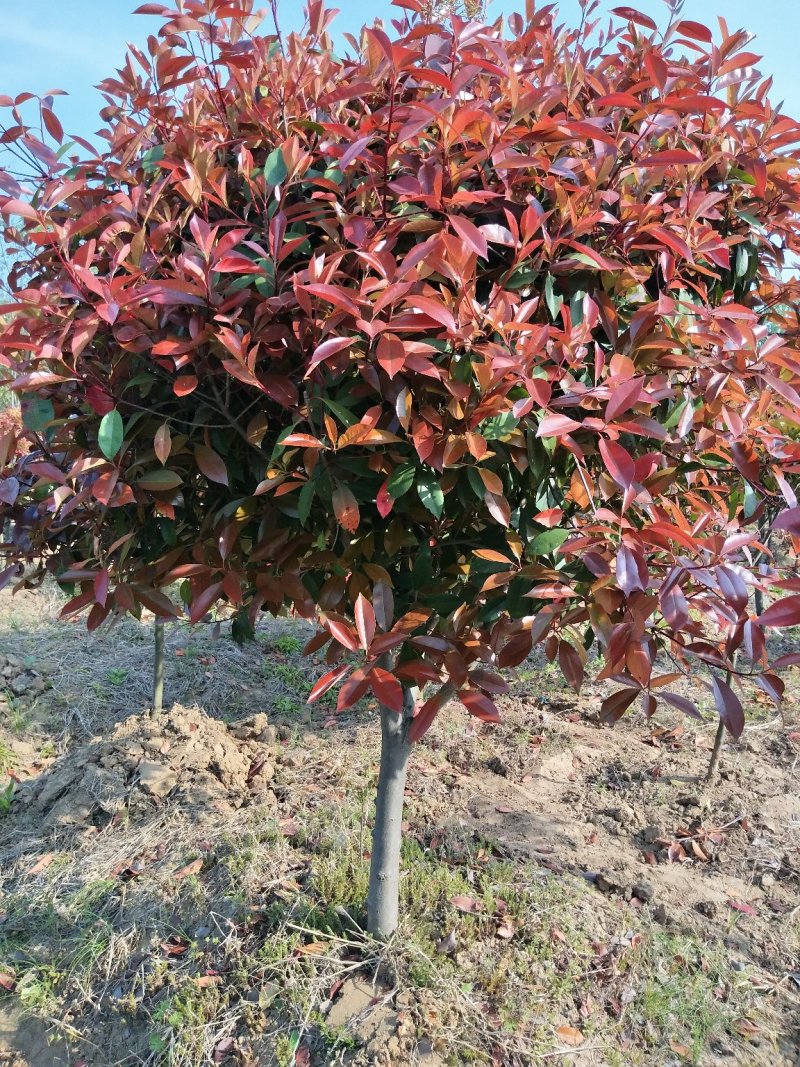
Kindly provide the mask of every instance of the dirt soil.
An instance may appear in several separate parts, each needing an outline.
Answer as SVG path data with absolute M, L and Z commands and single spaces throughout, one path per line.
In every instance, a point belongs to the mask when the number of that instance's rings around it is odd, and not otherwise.
M 476 723 L 451 706 L 416 750 L 408 789 L 406 880 L 427 939 L 414 942 L 410 926 L 389 951 L 364 940 L 354 902 L 368 857 L 368 825 L 376 745 L 375 706 L 334 718 L 329 709 L 252 701 L 249 714 L 226 723 L 199 706 L 176 705 L 158 715 L 138 706 L 95 736 L 78 737 L 53 725 L 53 677 L 15 641 L 0 662 L 7 711 L 0 746 L 17 785 L 8 812 L 0 816 L 0 994 L 0 1063 L 17 1067 L 109 1067 L 113 1064 L 376 1064 L 565 1064 L 622 1067 L 629 1064 L 790 1067 L 800 1066 L 800 677 L 789 673 L 784 711 L 753 700 L 742 740 L 726 740 L 718 779 L 705 782 L 715 723 L 631 712 L 613 730 L 599 724 L 598 707 L 608 688 L 589 685 L 576 697 L 546 663 L 520 669 L 497 728 Z M 683 995 L 697 979 L 728 1020 L 715 1030 L 714 1005 Z M 438 992 L 411 959 L 415 953 L 443 970 Z M 712 1015 L 700 1039 L 691 1014 L 702 1008 Z M 489 875 L 504 884 L 502 895 L 482 889 Z M 481 977 L 488 953 L 497 954 L 490 981 Z M 521 1006 L 512 1023 L 503 1013 L 516 996 Z M 22 730 L 7 717 L 27 708 Z M 517 888 L 531 910 L 509 903 Z M 459 1044 L 460 1026 L 478 1034 Z M 469 1006 L 482 1018 L 465 1023 Z

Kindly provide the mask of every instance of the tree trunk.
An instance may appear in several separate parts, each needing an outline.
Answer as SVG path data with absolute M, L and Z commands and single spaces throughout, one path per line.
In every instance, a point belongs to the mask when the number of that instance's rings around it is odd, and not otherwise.
M 154 662 L 153 685 L 153 711 L 160 712 L 163 708 L 164 668 L 164 623 L 156 619 L 154 627 Z
M 405 707 L 403 713 L 396 713 L 380 705 L 382 743 L 373 834 L 367 909 L 368 915 L 367 929 L 373 935 L 383 937 L 391 935 L 397 927 L 399 910 L 399 885 L 404 795 L 407 770 L 411 748 L 407 733 L 414 705 L 414 692 L 409 688 L 405 692 Z
M 706 781 L 711 782 L 715 777 L 719 761 L 725 729 L 722 719 L 719 720 L 713 748 L 706 776 Z

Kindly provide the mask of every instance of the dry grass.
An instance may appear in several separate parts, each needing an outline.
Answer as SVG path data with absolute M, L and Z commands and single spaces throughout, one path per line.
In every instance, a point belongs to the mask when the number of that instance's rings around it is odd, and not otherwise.
M 788 1063 L 777 1043 L 792 1009 L 791 983 L 779 983 L 759 965 L 742 970 L 722 943 L 710 941 L 689 924 L 660 926 L 651 910 L 601 895 L 581 878 L 523 855 L 489 827 L 476 827 L 488 780 L 479 767 L 500 751 L 522 761 L 572 750 L 575 728 L 556 711 L 558 694 L 546 672 L 520 681 L 535 692 L 543 723 L 523 730 L 515 720 L 495 735 L 465 729 L 463 718 L 445 715 L 416 759 L 408 800 L 401 930 L 388 944 L 374 941 L 363 931 L 375 770 L 375 732 L 368 706 L 334 730 L 319 729 L 328 713 L 303 707 L 310 667 L 296 657 L 305 629 L 289 621 L 265 626 L 256 645 L 240 647 L 202 627 L 175 626 L 169 631 L 167 700 L 198 701 L 210 715 L 233 718 L 267 709 L 272 719 L 293 724 L 282 732 L 272 799 L 229 814 L 188 812 L 169 799 L 146 818 L 49 831 L 0 816 L 0 971 L 16 983 L 0 1013 L 12 1005 L 60 1039 L 65 1064 L 83 1059 L 93 1067 L 129 1062 L 152 1067 L 193 1067 L 220 1061 L 245 1067 L 438 1063 L 499 1065 L 574 1064 L 584 1067 L 656 1067 L 723 1062 L 758 1067 Z M 18 600 L 5 614 L 4 647 L 31 658 L 52 684 L 5 737 L 56 738 L 66 750 L 149 703 L 151 630 L 130 623 L 90 636 L 80 626 L 54 624 L 60 597 L 52 591 Z M 355 975 L 374 983 L 377 1003 L 334 1026 L 329 1012 Z M 459 897 L 477 902 L 472 913 L 453 905 Z M 755 843 L 771 863 L 774 846 Z
M 152 617 L 141 624 L 127 618 L 110 628 L 87 634 L 81 620 L 59 621 L 59 613 L 66 599 L 57 586 L 49 583 L 37 594 L 23 593 L 3 603 L 3 650 L 18 655 L 37 667 L 48 679 L 53 689 L 38 707 L 26 709 L 35 721 L 39 711 L 46 714 L 45 725 L 49 732 L 60 732 L 62 749 L 72 740 L 94 736 L 137 709 L 149 706 L 152 696 L 153 648 Z M 273 659 L 262 654 L 287 641 L 298 650 L 312 632 L 308 625 L 295 619 L 267 620 L 259 626 L 255 643 L 242 646 L 231 640 L 225 632 L 217 637 L 213 626 L 178 622 L 165 625 L 165 704 L 200 702 L 207 714 L 231 720 L 258 709 L 259 702 L 270 708 L 282 698 L 300 699 L 303 695 L 283 678 Z M 297 680 L 306 682 L 302 672 Z

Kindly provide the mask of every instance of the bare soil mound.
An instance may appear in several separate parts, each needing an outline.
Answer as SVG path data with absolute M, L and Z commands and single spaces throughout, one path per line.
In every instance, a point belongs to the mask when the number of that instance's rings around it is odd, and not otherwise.
M 262 712 L 231 726 L 210 717 L 199 709 L 176 705 L 166 712 L 134 715 L 117 725 L 108 741 L 97 737 L 79 746 L 55 762 L 45 774 L 21 784 L 14 797 L 13 812 L 44 829 L 71 826 L 103 826 L 125 814 L 134 822 L 151 814 L 171 797 L 183 808 L 233 811 L 256 799 L 263 801 L 274 772 L 275 730 Z

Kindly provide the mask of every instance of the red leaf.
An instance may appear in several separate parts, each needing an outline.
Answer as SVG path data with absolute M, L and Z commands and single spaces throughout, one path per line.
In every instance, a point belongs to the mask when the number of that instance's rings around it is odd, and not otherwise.
M 282 439 L 281 444 L 286 447 L 299 447 L 317 449 L 325 449 L 326 447 L 323 443 L 316 438 L 308 434 L 300 433 L 293 433 Z
M 359 594 L 356 601 L 354 612 L 357 630 L 362 648 L 368 651 L 374 637 L 376 629 L 376 617 L 372 606 L 363 595 Z
M 338 620 L 332 619 L 327 619 L 326 624 L 331 633 L 338 642 L 351 651 L 358 651 L 359 645 L 356 635 L 352 628 L 347 624 Z
M 670 692 L 663 692 L 659 694 L 665 702 L 688 715 L 702 722 L 703 717 L 693 702 L 687 698 L 681 695 Z
M 487 509 L 492 516 L 498 523 L 507 528 L 510 524 L 510 505 L 504 496 L 489 492 L 485 492 L 484 499 Z
M 609 385 L 611 396 L 607 405 L 605 417 L 607 422 L 611 422 L 619 415 L 635 404 L 639 399 L 643 391 L 643 378 L 634 378 L 617 384 L 610 380 Z
M 376 496 L 376 507 L 381 518 L 386 518 L 391 512 L 395 502 L 388 490 L 388 478 L 381 486 Z
M 197 623 L 202 619 L 216 601 L 222 591 L 223 582 L 219 581 L 212 584 L 193 597 L 190 606 L 190 619 L 192 623 Z
M 458 692 L 458 697 L 470 714 L 486 722 L 496 723 L 501 721 L 500 715 L 493 701 L 485 694 L 477 690 L 462 690 Z
M 372 691 L 379 702 L 393 712 L 402 713 L 404 706 L 404 693 L 403 688 L 394 675 L 380 667 L 374 667 L 369 675 Z
M 650 17 L 635 9 L 625 6 L 613 8 L 611 13 L 653 31 L 657 29 L 657 25 Z
M 379 364 L 386 372 L 391 379 L 403 369 L 406 361 L 406 351 L 403 343 L 396 335 L 385 333 L 379 338 L 376 350 L 377 360 Z
M 358 528 L 360 521 L 359 505 L 354 495 L 350 489 L 344 486 L 339 486 L 334 490 L 332 500 L 335 516 L 340 525 L 350 533 L 354 533 Z
M 608 723 L 614 723 L 619 720 L 626 710 L 632 704 L 639 694 L 640 689 L 627 688 L 615 692 L 605 699 L 601 705 L 600 714 L 601 720 Z
M 764 610 L 758 618 L 758 622 L 763 626 L 778 627 L 790 627 L 800 625 L 800 594 L 779 599 Z
M 676 32 L 683 36 L 709 43 L 714 39 L 711 30 L 704 25 L 692 20 L 681 20 L 675 27 Z
M 692 153 L 685 150 L 671 150 L 661 152 L 636 160 L 632 165 L 638 167 L 658 167 L 663 166 L 697 164 L 703 162 L 702 158 Z
M 748 904 L 737 901 L 733 899 L 729 899 L 728 903 L 732 909 L 749 916 L 754 916 L 758 914 L 755 908 Z
M 350 664 L 346 664 L 328 672 L 319 679 L 312 688 L 307 698 L 307 703 L 313 703 L 335 686 L 348 674 L 351 669 Z
M 795 507 L 782 512 L 772 524 L 772 529 L 785 530 L 794 535 L 800 536 L 800 507 Z
M 482 912 L 484 908 L 482 901 L 466 896 L 458 895 L 451 898 L 449 902 L 459 911 L 470 914 L 474 914 Z
M 320 343 L 314 351 L 310 362 L 304 377 L 308 377 L 318 365 L 344 349 L 352 347 L 353 343 L 353 339 L 348 337 L 331 337 Z
M 196 389 L 199 383 L 198 378 L 194 375 L 183 375 L 176 378 L 173 387 L 175 395 L 181 397 L 188 395 Z
M 202 869 L 204 861 L 202 858 L 197 858 L 174 872 L 173 876 L 176 880 L 180 880 L 190 876 L 198 874 Z
M 442 303 L 430 297 L 415 296 L 409 299 L 408 303 L 417 310 L 422 312 L 439 323 L 450 332 L 457 333 L 457 327 L 452 314 Z
M 599 443 L 599 450 L 606 468 L 613 479 L 622 489 L 627 489 L 632 485 L 635 475 L 635 465 L 633 459 L 623 446 L 616 442 L 601 439 Z
M 745 724 L 743 708 L 738 697 L 726 682 L 713 675 L 712 680 L 712 688 L 716 705 L 721 719 L 726 727 L 733 737 L 738 739 L 741 735 Z
M 195 445 L 194 450 L 195 460 L 200 471 L 208 479 L 226 486 L 229 484 L 227 471 L 224 461 L 214 450 L 204 445 Z
M 488 248 L 486 236 L 480 231 L 476 225 L 463 216 L 451 215 L 449 219 L 450 223 L 467 246 L 482 258 L 488 258 Z
M 408 734 L 409 741 L 414 742 L 418 741 L 428 730 L 450 694 L 449 686 L 443 686 L 417 710 L 412 721 Z
M 388 631 L 392 624 L 394 608 L 394 598 L 391 586 L 382 579 L 375 583 L 373 590 L 373 606 L 377 623 L 383 631 Z
M 164 465 L 169 457 L 171 449 L 171 436 L 168 424 L 164 422 L 158 429 L 154 436 L 154 450 L 156 455 L 160 462 Z
M 584 670 L 583 663 L 577 651 L 568 641 L 560 640 L 558 647 L 559 664 L 565 678 L 572 688 L 579 692 L 584 676 Z
M 537 437 L 560 437 L 580 429 L 582 424 L 565 415 L 559 414 L 555 414 L 547 416 L 541 420 L 537 428 Z

